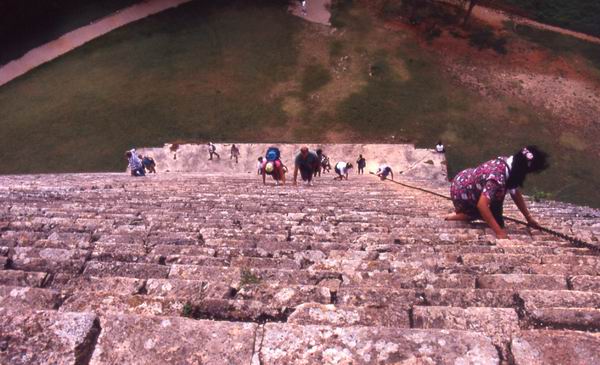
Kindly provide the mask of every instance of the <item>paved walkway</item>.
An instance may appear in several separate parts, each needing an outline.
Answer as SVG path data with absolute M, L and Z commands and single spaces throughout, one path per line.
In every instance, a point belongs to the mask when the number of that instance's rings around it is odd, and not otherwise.
M 330 25 L 330 10 L 331 0 L 308 0 L 303 3 L 305 3 L 305 9 L 303 9 L 301 1 L 294 1 L 290 7 L 290 12 L 295 15 L 304 18 L 309 21 L 326 25 Z
M 563 28 L 542 23 L 526 18 L 509 14 L 503 11 L 482 6 L 477 6 L 473 9 L 472 16 L 498 27 L 503 27 L 503 23 L 507 21 L 511 21 L 519 25 L 525 25 L 530 27 L 549 31 L 566 35 L 593 43 L 600 44 L 600 38 L 587 34 Z M 456 0 L 438 0 L 440 1 L 456 5 Z
M 115 29 L 154 14 L 190 1 L 192 0 L 147 0 L 131 6 L 83 27 L 79 28 L 64 35 L 57 39 L 30 51 L 20 58 L 10 62 L 0 68 L 0 86 L 1 86 L 33 69 L 62 55 L 82 45 Z

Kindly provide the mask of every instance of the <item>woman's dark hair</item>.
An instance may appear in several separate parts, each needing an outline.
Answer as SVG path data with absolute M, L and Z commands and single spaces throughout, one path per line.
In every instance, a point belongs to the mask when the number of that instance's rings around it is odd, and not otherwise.
M 513 156 L 512 168 L 511 168 L 507 182 L 507 187 L 510 189 L 514 189 L 518 187 L 522 187 L 528 173 L 538 173 L 548 168 L 548 155 L 536 146 L 528 146 L 516 152 Z

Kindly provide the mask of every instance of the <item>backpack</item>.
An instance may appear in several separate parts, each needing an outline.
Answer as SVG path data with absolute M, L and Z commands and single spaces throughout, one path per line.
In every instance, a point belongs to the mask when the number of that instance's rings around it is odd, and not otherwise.
M 269 147 L 266 153 L 266 157 L 267 161 L 274 161 L 279 159 L 280 157 L 280 150 L 276 147 Z

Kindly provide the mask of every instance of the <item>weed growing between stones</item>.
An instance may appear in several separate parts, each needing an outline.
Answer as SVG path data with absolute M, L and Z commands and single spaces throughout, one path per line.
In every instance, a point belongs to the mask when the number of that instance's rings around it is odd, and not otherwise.
M 193 307 L 191 303 L 190 302 L 186 302 L 182 309 L 181 316 L 189 318 L 193 318 Z
M 251 284 L 256 284 L 260 283 L 260 277 L 251 272 L 251 270 L 245 268 L 241 270 L 240 279 L 240 287 Z

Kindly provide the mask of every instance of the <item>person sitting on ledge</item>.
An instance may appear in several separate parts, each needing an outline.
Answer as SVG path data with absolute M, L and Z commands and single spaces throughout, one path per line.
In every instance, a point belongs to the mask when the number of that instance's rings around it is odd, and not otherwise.
M 470 221 L 482 218 L 494 232 L 497 238 L 508 238 L 504 229 L 503 208 L 504 199 L 508 189 L 514 202 L 531 227 L 540 228 L 539 224 L 531 217 L 519 188 L 523 186 L 527 173 L 538 173 L 548 168 L 547 154 L 535 146 L 528 146 L 516 152 L 512 157 L 501 157 L 488 161 L 477 167 L 464 170 L 458 173 L 453 180 L 451 186 L 451 196 L 455 209 L 455 213 L 448 216 L 445 220 Z
M 133 176 L 145 176 L 145 171 L 142 162 L 138 157 L 134 148 L 125 153 L 125 156 L 128 161 L 128 166 L 131 172 L 132 177 Z
M 386 180 L 388 175 L 392 174 L 391 175 L 391 180 L 395 179 L 394 178 L 392 169 L 389 165 L 385 164 L 381 164 L 383 165 L 380 165 L 376 173 L 376 176 L 380 177 L 381 180 Z

